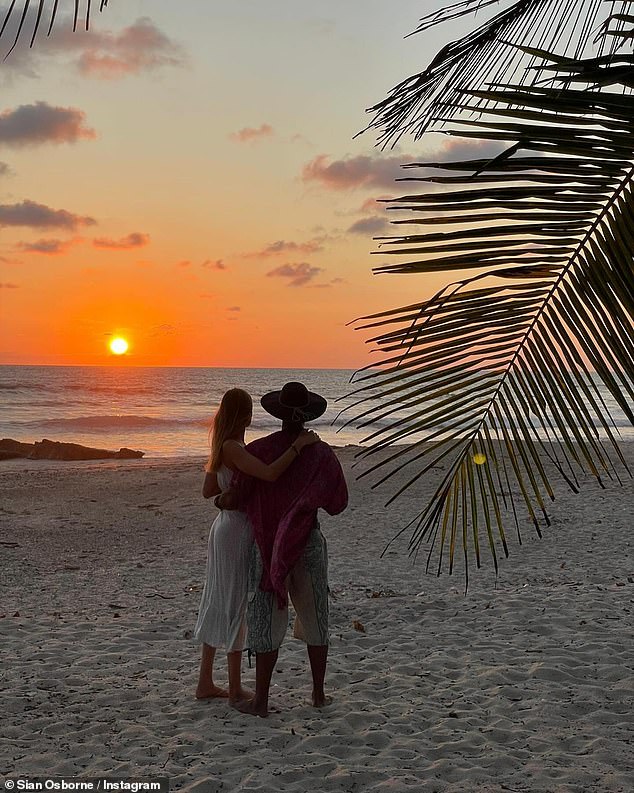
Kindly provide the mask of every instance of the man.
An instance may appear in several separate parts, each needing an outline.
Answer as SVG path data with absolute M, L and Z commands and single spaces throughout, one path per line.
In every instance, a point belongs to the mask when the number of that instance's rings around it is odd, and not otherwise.
M 342 469 L 332 449 L 322 441 L 302 449 L 296 461 L 273 484 L 238 476 L 235 482 L 242 508 L 246 510 L 254 531 L 254 541 L 249 572 L 249 602 L 247 612 L 249 647 L 256 655 L 256 689 L 254 698 L 234 705 L 242 712 L 263 717 L 268 716 L 268 701 L 271 678 L 288 625 L 288 600 L 289 594 L 298 618 L 295 635 L 306 641 L 313 682 L 312 703 L 316 708 L 325 705 L 324 683 L 328 651 L 328 591 L 326 542 L 320 530 L 316 514 L 321 507 L 331 516 L 342 512 L 347 505 L 348 493 Z M 322 397 L 308 390 L 304 384 L 291 382 L 278 391 L 267 394 L 261 398 L 262 408 L 282 421 L 282 430 L 248 444 L 248 450 L 266 463 L 275 460 L 304 429 L 304 423 L 316 419 L 326 411 L 327 401 Z

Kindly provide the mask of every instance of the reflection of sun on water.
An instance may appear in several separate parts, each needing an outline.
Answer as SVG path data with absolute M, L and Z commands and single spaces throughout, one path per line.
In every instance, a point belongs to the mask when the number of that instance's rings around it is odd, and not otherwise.
M 115 337 L 110 341 L 109 346 L 112 353 L 116 355 L 122 355 L 126 353 L 128 349 L 128 342 L 124 338 L 120 337 Z

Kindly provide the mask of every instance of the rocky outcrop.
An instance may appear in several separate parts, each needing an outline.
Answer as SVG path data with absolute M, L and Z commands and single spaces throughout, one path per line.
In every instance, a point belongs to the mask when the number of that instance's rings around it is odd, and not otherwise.
M 143 457 L 145 452 L 122 448 L 118 451 L 112 451 L 83 446 L 79 444 L 53 441 L 46 439 L 33 443 L 24 443 L 11 439 L 1 439 L 0 444 L 0 460 L 19 458 L 58 460 L 68 461 L 75 460 L 124 459 L 138 459 Z

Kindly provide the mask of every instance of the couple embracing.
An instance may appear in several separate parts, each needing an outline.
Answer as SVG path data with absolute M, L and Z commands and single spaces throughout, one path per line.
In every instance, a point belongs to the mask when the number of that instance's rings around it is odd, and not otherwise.
M 224 395 L 212 426 L 211 454 L 203 487 L 204 497 L 215 496 L 214 503 L 221 510 L 212 527 L 209 538 L 206 579 L 194 637 L 203 644 L 197 698 L 228 696 L 233 707 L 245 713 L 266 717 L 271 678 L 288 625 L 288 596 L 297 614 L 294 635 L 306 642 L 313 683 L 312 702 L 316 708 L 326 704 L 324 682 L 328 650 L 328 590 L 326 545 L 317 517 L 320 507 L 332 516 L 346 509 L 348 494 L 342 469 L 332 449 L 304 425 L 325 413 L 327 401 L 300 383 L 287 383 L 282 389 L 262 396 L 261 407 L 282 422 L 280 430 L 245 446 L 244 434 L 252 419 L 252 399 L 243 389 L 232 389 Z M 256 689 L 254 694 L 241 686 L 242 652 L 246 645 L 256 656 Z M 229 692 L 219 689 L 213 682 L 213 665 L 217 647 L 227 652 Z

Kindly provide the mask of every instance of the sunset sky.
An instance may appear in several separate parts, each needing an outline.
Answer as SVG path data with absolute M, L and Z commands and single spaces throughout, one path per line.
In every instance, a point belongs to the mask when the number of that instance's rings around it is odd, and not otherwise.
M 329 0 L 317 4 L 303 0 L 236 1 L 112 0 L 103 14 L 94 13 L 90 32 L 71 33 L 68 18 L 60 18 L 56 32 L 28 49 L 28 38 L 0 66 L 0 238 L 1 364 L 109 364 L 114 360 L 107 346 L 113 335 L 124 336 L 131 347 L 118 363 L 142 365 L 301 367 L 357 367 L 371 360 L 362 335 L 345 325 L 357 316 L 430 296 L 444 281 L 443 277 L 372 275 L 371 268 L 381 263 L 371 236 L 386 232 L 385 211 L 374 199 L 398 194 L 399 163 L 443 152 L 440 135 L 418 144 L 406 138 L 395 151 L 380 152 L 371 133 L 352 138 L 370 120 L 365 110 L 399 81 L 423 68 L 440 46 L 439 34 L 406 38 L 422 15 L 442 4 L 424 0 L 387 3 L 382 0 Z M 456 28 L 441 31 L 447 41 Z M 2 38 L 3 54 L 12 41 Z

